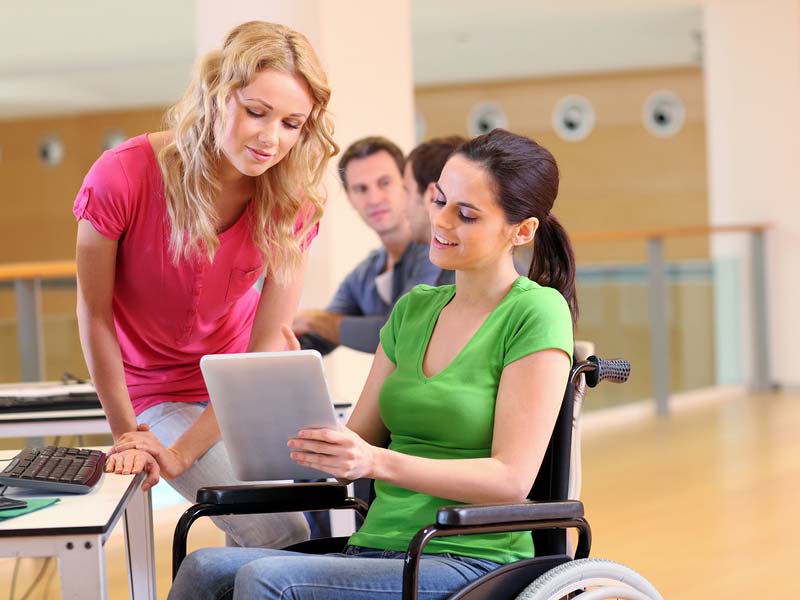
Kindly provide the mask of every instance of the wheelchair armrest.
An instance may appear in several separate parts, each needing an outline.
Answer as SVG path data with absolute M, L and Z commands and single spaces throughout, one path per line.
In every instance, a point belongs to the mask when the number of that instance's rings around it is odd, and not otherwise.
M 549 521 L 565 519 L 576 519 L 584 516 L 584 510 L 582 502 L 575 500 L 554 502 L 528 502 L 509 504 L 458 505 L 440 507 L 436 520 L 437 525 L 454 526 L 468 526 L 501 524 L 534 521 Z
M 196 503 L 216 506 L 223 505 L 259 505 L 264 513 L 275 512 L 319 510 L 334 508 L 347 503 L 347 486 L 331 482 L 315 482 L 316 483 L 268 484 L 206 487 L 198 489 Z
M 186 554 L 189 529 L 195 520 L 201 517 L 238 514 L 251 514 L 340 509 L 352 509 L 365 516 L 368 508 L 367 503 L 358 498 L 347 497 L 347 487 L 338 483 L 320 482 L 318 483 L 267 484 L 206 487 L 198 490 L 196 498 L 197 503 L 185 511 L 176 525 L 173 538 L 173 580 Z
M 495 533 L 526 530 L 576 528 L 579 534 L 575 558 L 588 558 L 591 542 L 591 530 L 584 517 L 583 503 L 576 500 L 554 502 L 528 502 L 508 504 L 458 505 L 441 507 L 437 512 L 436 523 L 420 529 L 409 543 L 407 557 L 404 563 L 403 576 L 403 599 L 416 598 L 419 562 L 425 545 L 433 538 L 457 535 L 484 533 Z

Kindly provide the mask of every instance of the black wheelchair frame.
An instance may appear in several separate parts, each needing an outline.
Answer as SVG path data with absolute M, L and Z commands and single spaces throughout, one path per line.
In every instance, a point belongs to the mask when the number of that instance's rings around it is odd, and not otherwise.
M 446 536 L 531 530 L 537 556 L 505 565 L 485 575 L 451 596 L 451 600 L 484 600 L 515 597 L 531 582 L 551 569 L 572 560 L 588 557 L 591 549 L 591 530 L 580 501 L 568 499 L 575 396 L 584 378 L 587 386 L 594 387 L 602 380 L 624 383 L 630 374 L 630 364 L 622 359 L 604 360 L 592 355 L 587 360 L 576 363 L 571 370 L 559 414 L 544 457 L 527 502 L 511 504 L 454 505 L 440 508 L 434 523 L 420 530 L 410 542 L 404 563 L 402 600 L 416 600 L 419 562 L 425 545 L 433 538 Z M 175 529 L 173 543 L 173 580 L 186 554 L 186 545 L 189 529 L 196 519 L 207 516 L 344 509 L 354 509 L 364 517 L 369 506 L 363 500 L 347 496 L 347 487 L 341 484 L 324 482 L 283 485 L 252 485 L 209 487 L 198 490 L 196 503 L 182 515 Z M 296 544 L 285 549 L 316 554 L 341 551 L 348 538 L 320 538 Z M 567 531 L 571 527 L 579 532 L 574 558 L 567 553 Z

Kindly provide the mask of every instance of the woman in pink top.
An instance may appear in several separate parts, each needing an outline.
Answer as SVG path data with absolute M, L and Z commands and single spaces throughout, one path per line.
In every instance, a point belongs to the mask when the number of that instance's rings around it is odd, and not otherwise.
M 315 235 L 323 204 L 318 190 L 328 159 L 337 152 L 327 108 L 330 92 L 325 74 L 306 37 L 283 26 L 249 21 L 230 31 L 222 48 L 202 58 L 186 94 L 168 113 L 170 130 L 138 136 L 103 154 L 88 173 L 72 209 L 77 219 L 78 319 L 84 354 L 116 442 L 106 470 L 122 473 L 149 471 L 148 488 L 162 476 L 190 501 L 200 486 L 235 484 L 198 364 L 203 354 L 284 349 L 281 325 L 291 323 L 302 290 L 305 249 Z M 218 518 L 217 524 L 239 545 L 282 546 L 307 538 L 308 526 L 301 514 Z M 252 286 L 263 273 L 267 277 L 260 295 Z

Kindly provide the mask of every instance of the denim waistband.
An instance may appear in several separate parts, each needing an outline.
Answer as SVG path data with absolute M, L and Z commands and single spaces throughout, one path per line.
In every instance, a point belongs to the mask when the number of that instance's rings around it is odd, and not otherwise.
M 347 545 L 342 553 L 347 556 L 357 556 L 365 558 L 405 559 L 407 552 L 403 551 L 390 550 L 373 548 L 354 545 Z M 476 566 L 488 570 L 492 570 L 502 565 L 501 564 L 487 559 L 471 557 L 449 553 L 439 553 L 435 554 L 423 554 L 422 559 L 437 557 L 455 560 L 470 565 Z

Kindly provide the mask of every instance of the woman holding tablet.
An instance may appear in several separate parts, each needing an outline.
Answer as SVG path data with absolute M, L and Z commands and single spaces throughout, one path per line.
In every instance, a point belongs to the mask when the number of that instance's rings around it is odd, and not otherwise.
M 77 219 L 78 318 L 84 354 L 116 442 L 105 470 L 124 473 L 150 470 L 149 487 L 160 473 L 186 498 L 192 500 L 202 485 L 235 484 L 198 365 L 203 354 L 279 350 L 286 346 L 279 325 L 292 322 L 303 284 L 304 250 L 315 236 L 324 201 L 317 191 L 329 158 L 339 151 L 332 139 L 332 125 L 326 109 L 330 95 L 325 73 L 306 37 L 284 26 L 256 21 L 239 25 L 228 34 L 222 48 L 203 57 L 183 98 L 168 112 L 169 130 L 138 136 L 103 154 L 88 173 L 72 209 Z M 307 538 L 308 527 L 302 514 L 215 518 L 218 525 L 239 545 L 280 546 Z M 267 276 L 260 295 L 252 286 L 262 273 Z
M 574 285 L 574 260 L 570 242 L 551 210 L 558 190 L 558 170 L 552 154 L 531 140 L 499 129 L 462 144 L 444 166 L 430 210 L 432 233 L 430 256 L 435 265 L 456 271 L 455 286 L 418 286 L 398 301 L 381 333 L 381 344 L 347 428 L 303 430 L 289 444 L 293 458 L 302 465 L 320 469 L 340 479 L 374 478 L 376 497 L 361 529 L 352 536 L 344 554 L 313 556 L 277 550 L 237 548 L 200 550 L 188 556 L 180 568 L 169 598 L 281 598 L 352 599 L 401 598 L 403 554 L 416 531 L 434 521 L 439 506 L 456 503 L 521 502 L 527 495 L 540 465 L 559 410 L 571 362 L 573 323 L 577 313 Z M 529 532 L 435 538 L 428 544 L 420 568 L 420 598 L 441 599 L 499 565 L 533 554 Z M 513 249 L 534 240 L 534 256 L 528 277 L 518 277 L 512 261 Z

